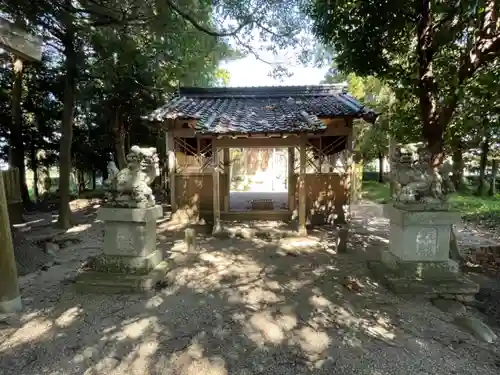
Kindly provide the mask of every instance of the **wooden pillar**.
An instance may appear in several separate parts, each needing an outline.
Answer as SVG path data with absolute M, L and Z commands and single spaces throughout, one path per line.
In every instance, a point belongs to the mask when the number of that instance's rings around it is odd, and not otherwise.
M 299 222 L 298 229 L 299 235 L 307 235 L 306 222 L 306 196 L 307 192 L 306 185 L 306 139 L 306 135 L 301 133 L 300 140 L 300 159 L 299 182 L 299 201 L 298 214 Z
M 319 140 L 318 160 L 318 173 L 323 173 L 322 169 L 324 156 L 323 151 L 322 137 L 320 137 Z
M 361 160 L 353 158 L 355 151 L 358 155 L 361 150 L 359 149 L 360 143 L 356 141 L 356 132 L 355 125 L 352 121 L 350 125 L 351 129 L 347 139 L 347 159 L 349 175 L 347 177 L 346 182 L 349 184 L 348 189 L 349 194 L 347 203 L 347 216 L 350 217 L 351 211 L 351 204 L 359 201 L 362 185 L 363 165 Z
M 7 201 L 4 187 L 2 174 L 0 174 L 0 273 L 1 277 L 0 284 L 0 313 L 8 313 L 22 310 L 22 303 L 19 290 L 17 270 L 15 258 L 7 206 Z
M 288 205 L 289 211 L 293 212 L 295 209 L 296 187 L 296 181 L 294 177 L 295 173 L 295 147 L 289 147 L 288 150 Z
M 0 171 L 0 173 L 3 177 L 3 181 L 6 197 L 8 208 L 9 219 L 11 224 L 18 224 L 24 222 L 23 214 L 24 210 L 21 192 L 21 188 L 20 173 L 18 168 L 14 168 L 10 167 L 10 168 L 4 171 Z
M 357 164 L 354 160 L 352 156 L 353 152 L 353 147 L 354 129 L 351 130 L 347 138 L 346 151 L 347 154 L 346 161 L 347 162 L 346 171 L 348 175 L 346 179 L 346 183 L 349 184 L 348 189 L 348 201 L 345 203 L 349 205 L 356 202 L 357 190 Z
M 22 310 L 22 303 L 19 290 L 17 270 L 13 248 L 7 204 L 7 199 L 3 182 L 3 178 L 0 173 L 0 312 L 12 312 Z M 0 47 L 12 52 L 18 57 L 32 61 L 40 61 L 42 56 L 42 39 L 36 36 L 27 33 L 12 23 L 4 19 L 0 19 Z
M 175 141 L 172 132 L 168 130 L 166 137 L 166 146 L 168 161 L 167 166 L 168 164 L 168 174 L 170 189 L 170 197 L 171 209 L 174 213 L 177 209 L 176 194 L 176 164 Z
M 168 155 L 166 147 L 168 141 L 167 138 L 167 132 L 159 128 L 158 133 L 155 134 L 157 139 L 157 143 L 156 145 L 158 152 L 160 156 L 161 163 L 160 172 L 160 186 L 166 193 L 168 185 Z
M 213 228 L 212 234 L 220 233 L 222 228 L 220 220 L 220 162 L 220 158 L 219 151 L 217 147 L 213 145 L 212 147 L 213 167 L 213 213 L 214 217 Z
M 223 151 L 224 174 L 224 190 L 223 188 L 224 196 L 224 209 L 223 207 L 224 212 L 229 212 L 230 202 L 230 186 L 231 182 L 230 177 L 231 173 L 230 172 L 230 149 L 228 148 L 224 148 Z

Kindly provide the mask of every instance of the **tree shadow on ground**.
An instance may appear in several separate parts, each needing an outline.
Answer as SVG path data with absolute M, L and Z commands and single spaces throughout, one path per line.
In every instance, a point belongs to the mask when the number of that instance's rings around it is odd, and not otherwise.
M 500 210 L 495 210 L 491 211 L 478 213 L 472 213 L 462 216 L 463 221 L 469 223 L 473 223 L 477 225 L 483 229 L 489 230 L 498 231 L 498 227 L 500 226 Z
M 148 295 L 78 295 L 66 282 L 37 282 L 26 288 L 27 307 L 12 326 L 4 328 L 0 348 L 0 368 L 7 374 L 149 374 L 153 375 L 236 374 L 346 374 L 435 373 L 437 368 L 448 374 L 459 368 L 462 373 L 496 374 L 495 355 L 469 336 L 454 327 L 446 316 L 425 302 L 400 299 L 387 292 L 370 277 L 365 264 L 384 243 L 383 236 L 375 230 L 355 229 L 345 253 L 336 253 L 336 234 L 334 230 L 311 230 L 310 237 L 318 246 L 298 246 L 295 252 L 284 251 L 283 237 L 219 238 L 198 232 L 196 249 L 188 250 L 182 240 L 183 232 L 165 231 L 160 224 L 158 242 L 170 264 L 166 287 Z

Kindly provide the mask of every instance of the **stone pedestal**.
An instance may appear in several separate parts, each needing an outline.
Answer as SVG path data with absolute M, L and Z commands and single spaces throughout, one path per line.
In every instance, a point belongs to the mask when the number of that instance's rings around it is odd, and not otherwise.
M 156 220 L 163 215 L 161 206 L 146 208 L 111 208 L 105 207 L 101 208 L 97 217 L 104 222 L 104 246 L 103 253 L 92 260 L 89 268 L 81 272 L 76 279 L 77 288 L 81 290 L 111 292 L 140 291 L 151 289 L 155 283 L 163 278 L 167 269 L 162 252 L 156 248 Z
M 456 295 L 473 295 L 477 293 L 479 287 L 461 274 L 457 263 L 449 258 L 451 226 L 460 222 L 460 216 L 458 212 L 446 210 L 442 211 L 424 211 L 408 209 L 387 205 L 384 210 L 386 215 L 390 220 L 390 238 L 389 248 L 382 251 L 378 262 L 371 263 L 371 267 L 387 286 L 397 292 L 404 294 L 424 294 L 432 297 Z

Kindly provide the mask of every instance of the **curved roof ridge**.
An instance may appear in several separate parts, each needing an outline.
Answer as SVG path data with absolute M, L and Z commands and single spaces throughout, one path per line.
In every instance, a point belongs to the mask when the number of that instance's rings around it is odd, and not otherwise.
M 274 97 L 297 96 L 327 96 L 337 94 L 346 90 L 346 84 L 321 84 L 319 85 L 301 85 L 279 86 L 258 86 L 236 87 L 179 87 L 179 96 L 198 97 Z

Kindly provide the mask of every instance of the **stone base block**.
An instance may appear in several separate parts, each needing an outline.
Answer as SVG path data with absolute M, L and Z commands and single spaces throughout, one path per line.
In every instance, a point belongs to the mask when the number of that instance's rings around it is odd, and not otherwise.
M 100 272 L 119 273 L 126 274 L 143 275 L 148 273 L 163 261 L 163 255 L 160 250 L 156 250 L 146 256 L 132 256 L 112 255 L 104 254 L 97 257 L 92 260 L 92 267 L 96 270 Z
M 163 261 L 146 274 L 130 274 L 106 272 L 95 270 L 86 270 L 77 275 L 74 281 L 76 290 L 79 292 L 110 294 L 121 293 L 139 293 L 151 291 L 157 283 L 163 281 L 168 270 L 168 266 L 167 262 Z
M 406 295 L 419 295 L 430 298 L 437 298 L 445 295 L 474 296 L 479 290 L 479 285 L 475 283 L 460 273 L 446 270 L 446 265 L 437 266 L 433 265 L 429 262 L 427 271 L 424 272 L 425 277 L 420 276 L 415 270 L 419 267 L 423 267 L 422 261 L 418 264 L 410 266 L 411 271 L 402 267 L 398 269 L 390 268 L 381 261 L 373 261 L 368 263 L 369 268 L 377 279 L 389 289 L 397 294 Z M 441 267 L 441 272 L 437 270 Z
M 162 206 L 149 207 L 151 208 L 141 209 L 137 208 L 133 209 L 119 208 L 101 208 L 98 214 L 100 219 L 104 221 L 105 228 L 104 239 L 104 254 L 108 256 L 122 256 L 127 258 L 134 257 L 149 257 L 156 251 L 156 220 L 162 216 Z
M 410 277 L 425 279 L 440 279 L 438 280 L 447 279 L 454 279 L 459 271 L 459 264 L 455 261 L 449 259 L 444 261 L 403 261 L 389 251 L 387 250 L 381 252 L 380 260 L 386 267 L 399 274 L 406 277 Z
M 386 213 L 390 220 L 390 234 L 389 251 L 403 261 L 430 261 L 441 262 L 446 261 L 449 257 L 451 226 L 460 221 L 460 216 L 458 212 L 444 211 L 419 211 L 403 210 L 390 206 L 386 208 Z

